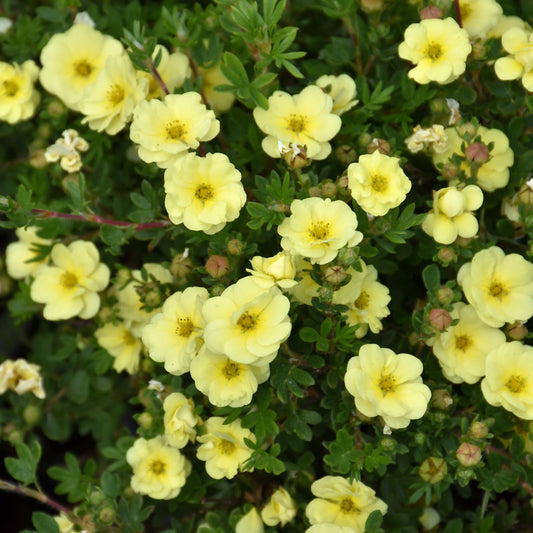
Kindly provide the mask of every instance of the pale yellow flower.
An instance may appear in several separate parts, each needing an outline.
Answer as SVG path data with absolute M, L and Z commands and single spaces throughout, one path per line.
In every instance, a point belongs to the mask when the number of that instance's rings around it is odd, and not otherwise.
M 123 129 L 130 120 L 136 105 L 145 99 L 148 91 L 148 79 L 137 79 L 135 70 L 128 56 L 124 54 L 110 56 L 96 78 L 93 84 L 87 87 L 78 103 L 79 111 L 85 115 L 82 124 L 88 123 L 90 128 L 99 132 L 105 131 L 108 135 L 114 135 Z
M 370 513 L 377 510 L 385 515 L 388 507 L 385 502 L 376 497 L 374 490 L 359 481 L 350 481 L 339 476 L 326 476 L 313 482 L 311 486 L 311 491 L 316 498 L 307 505 L 305 513 L 312 525 L 325 524 L 333 526 L 331 531 L 337 532 L 335 527 L 346 528 L 353 533 L 363 533 L 365 529 L 365 524 Z
M 282 238 L 280 247 L 294 255 L 299 255 L 309 258 L 312 263 L 324 264 L 333 260 L 344 246 L 354 247 L 362 240 L 362 234 L 356 230 L 357 226 L 357 217 L 350 207 L 343 201 L 312 197 L 301 200 L 296 199 L 291 204 L 291 216 L 285 219 L 278 227 L 278 233 Z
M 523 86 L 530 92 L 533 92 L 533 31 L 520 28 L 511 28 L 502 35 L 502 45 L 506 52 L 511 55 L 506 57 L 497 59 L 494 65 L 495 71 L 499 79 L 504 80 L 513 80 L 521 78 Z
M 404 201 L 407 194 L 411 189 L 411 182 L 400 166 L 398 158 L 385 155 L 377 151 L 370 154 L 365 154 L 359 157 L 358 162 L 348 165 L 348 184 L 352 196 L 362 209 L 374 216 L 381 216 L 386 214 L 390 209 L 398 206 Z
M 165 437 L 159 436 L 148 440 L 143 438 L 138 438 L 126 454 L 126 459 L 134 471 L 131 480 L 131 487 L 135 492 L 147 495 L 154 499 L 171 499 L 176 497 L 184 486 L 191 469 L 191 464 L 176 448 L 169 445 Z
M 255 437 L 251 431 L 242 427 L 240 421 L 236 420 L 228 424 L 224 424 L 225 419 L 221 417 L 211 417 L 205 421 L 206 433 L 196 438 L 201 444 L 197 451 L 197 458 L 206 462 L 205 467 L 208 475 L 214 479 L 232 479 L 243 466 L 246 461 L 251 456 L 252 451 L 244 442 L 244 438 L 255 442 Z
M 283 289 L 287 289 L 295 286 L 298 282 L 294 280 L 296 272 L 293 257 L 290 253 L 283 251 L 272 257 L 265 258 L 260 256 L 255 256 L 250 260 L 252 269 L 245 269 L 254 277 L 254 281 L 259 285 L 267 289 L 274 285 Z
M 200 418 L 194 413 L 194 404 L 192 400 L 187 398 L 179 392 L 175 392 L 166 397 L 163 404 L 165 433 L 168 443 L 172 446 L 180 449 L 186 446 L 189 441 L 194 443 L 196 436 L 196 425 L 200 422 Z
M 448 146 L 448 141 L 443 126 L 439 124 L 435 124 L 428 128 L 423 128 L 419 125 L 415 126 L 411 135 L 404 140 L 407 147 L 413 154 L 424 150 L 431 150 L 440 153 L 446 150 Z
M 191 362 L 203 344 L 202 338 L 205 322 L 201 312 L 203 305 L 209 296 L 206 288 L 196 287 L 188 287 L 182 292 L 176 292 L 167 299 L 158 313 L 152 316 L 151 321 L 142 329 L 142 339 L 147 348 L 150 358 L 158 362 L 163 362 L 167 372 L 178 376 L 189 371 Z
M 80 170 L 82 166 L 81 156 L 79 152 L 84 152 L 89 149 L 89 145 L 86 140 L 79 136 L 78 132 L 73 129 L 67 129 L 62 132 L 62 137 L 53 144 L 47 148 L 44 155 L 47 162 L 57 162 L 59 159 L 61 168 L 70 173 L 76 172 Z
M 421 84 L 426 84 L 432 81 L 442 84 L 450 83 L 462 75 L 466 67 L 466 59 L 472 48 L 470 44 L 467 31 L 459 26 L 455 20 L 451 18 L 443 19 L 425 19 L 418 23 L 411 24 L 405 31 L 404 38 L 398 49 L 399 56 L 417 65 L 408 72 L 408 76 Z
M 15 232 L 19 240 L 7 245 L 5 255 L 6 269 L 9 276 L 15 279 L 24 279 L 34 274 L 38 267 L 48 261 L 48 256 L 38 261 L 33 261 L 39 254 L 36 245 L 49 246 L 52 242 L 51 240 L 42 238 L 37 235 L 38 227 L 30 226 L 23 228 L 17 228 Z
M 342 74 L 338 76 L 328 75 L 324 75 L 317 79 L 315 83 L 327 93 L 333 100 L 333 106 L 331 111 L 339 116 L 353 108 L 359 101 L 355 99 L 357 92 L 355 81 L 351 77 L 346 74 Z
M 246 194 L 241 182 L 241 174 L 228 159 L 226 155 L 219 153 L 209 153 L 203 158 L 191 153 L 177 159 L 165 172 L 165 205 L 171 221 L 175 224 L 184 224 L 189 230 L 202 231 L 209 235 L 216 233 L 222 229 L 227 223 L 236 219 L 246 201 Z
M 7 359 L 0 364 L 0 394 L 4 394 L 7 390 L 11 390 L 15 392 L 19 395 L 25 394 L 31 392 L 39 399 L 45 399 L 45 393 L 42 378 L 40 371 L 41 366 L 30 363 L 24 359 L 20 358 L 15 360 Z
M 280 486 L 272 495 L 269 501 L 261 511 L 261 517 L 266 525 L 271 526 L 275 526 L 279 524 L 283 527 L 294 519 L 297 513 L 297 508 L 296 503 L 286 489 Z
M 408 426 L 411 420 L 421 418 L 424 414 L 431 396 L 431 391 L 422 381 L 421 375 L 423 368 L 421 361 L 413 355 L 403 353 L 397 354 L 387 348 L 382 348 L 375 344 L 366 344 L 360 348 L 358 356 L 353 357 L 349 360 L 345 380 L 347 391 L 354 396 L 356 408 L 368 417 L 382 416 L 386 424 L 392 428 L 403 428 Z
M 533 347 L 525 345 L 518 341 L 514 341 L 509 343 L 505 343 L 494 349 L 487 355 L 485 377 L 481 383 L 481 389 L 487 402 L 495 406 L 502 406 L 520 418 L 533 421 Z
M 305 530 L 305 533 L 354 533 L 354 528 L 347 526 L 339 526 L 335 524 L 323 523 L 319 523 L 321 524 L 316 524 Z
M 329 141 L 339 132 L 341 125 L 341 118 L 332 112 L 333 103 L 332 98 L 315 85 L 307 86 L 300 94 L 292 96 L 282 91 L 276 91 L 268 100 L 268 109 L 254 108 L 253 115 L 257 125 L 267 135 L 262 143 L 263 150 L 271 157 L 276 158 L 282 157 L 277 143 L 280 141 L 288 147 L 291 143 L 305 147 L 308 159 L 324 160 L 332 150 Z
M 463 28 L 467 31 L 469 36 L 472 40 L 477 39 L 486 39 L 489 31 L 497 25 L 503 13 L 501 6 L 494 0 L 459 0 L 460 9 Z
M 256 508 L 254 506 L 250 511 L 243 516 L 237 523 L 235 527 L 235 533 L 264 533 L 264 526 L 260 516 Z
M 505 187 L 509 180 L 509 168 L 514 164 L 514 154 L 509 145 L 509 139 L 502 131 L 495 129 L 488 129 L 482 126 L 475 128 L 466 127 L 466 131 L 471 130 L 470 140 L 464 139 L 457 128 L 446 128 L 445 132 L 448 139 L 448 149 L 441 153 L 432 153 L 433 162 L 437 168 L 442 164 L 447 164 L 455 153 L 464 159 L 460 167 L 468 179 L 475 176 L 477 185 L 482 189 L 489 192 Z M 485 146 L 488 151 L 488 157 L 486 161 L 477 162 L 477 172 L 473 176 L 471 167 L 467 161 L 465 153 L 475 140 L 480 147 Z M 450 185 L 457 185 L 452 179 Z
M 198 148 L 201 142 L 211 140 L 219 133 L 220 124 L 212 110 L 208 110 L 202 102 L 200 94 L 193 92 L 189 92 L 182 94 L 167 94 L 162 101 L 155 99 L 141 102 L 135 109 L 130 130 L 130 136 L 132 140 L 140 145 L 138 151 L 139 157 L 144 161 L 149 163 L 154 162 L 161 168 L 169 168 L 178 157 Z
M 525 321 L 533 316 L 533 265 L 521 256 L 514 253 L 506 255 L 501 248 L 493 246 L 476 253 L 470 262 L 463 265 L 458 272 L 457 279 L 468 301 L 475 309 L 482 320 L 490 326 L 498 328 L 502 326 L 507 322 L 512 323 L 518 320 Z
M 448 327 L 445 331 L 437 333 L 435 341 L 432 347 L 434 354 L 438 359 L 445 377 L 454 383 L 460 383 L 465 382 L 471 384 L 476 382 L 485 375 L 485 363 L 487 354 L 492 350 L 505 342 L 505 334 L 501 331 L 486 324 L 481 320 L 473 307 L 459 302 L 454 304 L 451 317 L 460 321 L 455 325 Z
M 140 364 L 142 345 L 139 339 L 134 336 L 131 331 L 125 324 L 121 323 L 116 325 L 108 323 L 96 330 L 94 334 L 99 345 L 103 348 L 114 358 L 113 367 L 117 372 L 125 371 L 129 374 L 134 374 L 138 371 Z
M 497 24 L 489 30 L 488 34 L 488 38 L 494 38 L 499 39 L 508 30 L 512 28 L 519 28 L 525 30 L 529 32 L 532 31 L 531 26 L 524 20 L 516 16 L 507 16 L 502 14 L 499 18 Z
M 217 91 L 216 87 L 220 85 L 229 84 L 229 81 L 220 70 L 220 64 L 216 64 L 216 65 L 207 69 L 199 68 L 199 74 L 202 78 L 202 90 L 206 101 L 210 108 L 214 110 L 216 114 L 227 112 L 232 106 L 236 98 L 232 92 Z
M 281 343 L 288 339 L 291 329 L 291 323 L 288 315 L 290 302 L 276 286 L 267 290 L 257 285 L 251 277 L 246 277 L 231 285 L 219 296 L 211 298 L 205 302 L 202 312 L 207 325 L 204 332 L 204 340 L 209 350 L 215 353 L 222 353 L 235 362 L 262 366 L 270 363 L 277 354 Z
M 270 374 L 269 365 L 255 366 L 235 362 L 223 354 L 214 353 L 203 346 L 197 356 L 191 361 L 190 372 L 197 389 L 208 397 L 211 404 L 220 407 L 228 406 L 236 408 L 249 404 L 252 400 L 253 395 L 257 390 L 258 384 L 265 382 Z
M 40 96 L 34 85 L 39 73 L 39 69 L 33 60 L 27 60 L 21 66 L 17 63 L 10 64 L 4 62 L 0 62 L 0 120 L 13 124 L 21 121 L 30 119 L 34 114 L 40 100 Z
M 120 55 L 123 51 L 123 47 L 120 41 L 103 34 L 86 24 L 74 24 L 70 29 L 63 33 L 54 34 L 42 50 L 40 58 L 42 66 L 40 74 L 40 82 L 47 91 L 57 96 L 69 107 L 74 110 L 78 110 L 78 105 L 82 98 L 86 87 L 94 83 L 98 74 L 105 64 L 108 57 Z
M 75 241 L 66 246 L 61 243 L 54 245 L 50 254 L 52 266 L 42 265 L 35 273 L 35 278 L 31 286 L 31 297 L 34 302 L 46 304 L 43 311 L 44 318 L 48 320 L 58 320 L 67 319 L 77 316 L 83 319 L 92 318 L 98 311 L 100 307 L 100 299 L 98 293 L 106 288 L 109 282 L 110 272 L 108 266 L 100 262 L 99 252 L 93 242 Z
M 461 189 L 454 187 L 449 187 L 433 192 L 433 209 L 427 215 L 422 224 L 422 229 L 437 242 L 441 244 L 452 244 L 458 237 L 471 238 L 477 234 L 479 227 L 477 220 L 472 212 L 481 207 L 483 200 L 483 193 L 477 185 L 469 185 Z
M 313 297 L 317 297 L 319 293 L 320 287 L 311 277 L 309 271 L 312 271 L 313 267 L 310 261 L 299 256 L 294 256 L 294 260 L 296 269 L 296 273 L 295 277 L 301 278 L 295 286 L 286 290 L 297 301 L 307 305 L 311 305 Z

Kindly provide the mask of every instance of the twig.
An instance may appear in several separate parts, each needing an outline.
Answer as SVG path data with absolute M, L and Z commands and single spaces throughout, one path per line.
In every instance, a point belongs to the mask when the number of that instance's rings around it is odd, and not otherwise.
M 460 7 L 459 2 L 459 0 L 454 0 L 454 3 L 457 21 L 458 24 L 462 29 L 463 25 L 462 20 Z
M 58 511 L 70 514 L 71 510 L 65 507 L 49 497 L 42 492 L 20 485 L 8 482 L 4 480 L 0 480 L 0 490 L 17 493 L 34 499 L 53 508 Z

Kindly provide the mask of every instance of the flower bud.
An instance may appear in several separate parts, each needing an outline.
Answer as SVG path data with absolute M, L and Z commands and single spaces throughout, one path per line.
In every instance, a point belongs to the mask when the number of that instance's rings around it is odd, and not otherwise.
M 438 8 L 440 7 L 435 6 L 427 6 L 420 11 L 420 14 L 421 20 L 430 19 L 441 19 L 443 14 L 442 9 Z
M 441 171 L 442 176 L 447 179 L 452 179 L 456 177 L 457 177 L 458 171 L 458 166 L 452 163 L 445 163 L 442 168 Z
M 114 519 L 116 515 L 115 516 L 115 511 L 110 507 L 104 507 L 100 512 L 99 517 L 102 523 L 107 524 L 111 523 Z
M 385 437 L 381 439 L 381 446 L 385 451 L 392 452 L 396 450 L 397 446 L 397 444 L 396 440 L 390 437 Z
M 138 425 L 145 429 L 150 429 L 152 425 L 153 421 L 153 417 L 148 412 L 144 412 L 140 414 L 139 414 L 136 419 Z
M 413 439 L 414 443 L 419 446 L 423 445 L 426 442 L 427 438 L 426 434 L 422 432 L 418 432 L 414 434 Z
M 473 138 L 473 137 L 476 133 L 477 128 L 472 123 L 468 122 L 467 122 L 458 127 L 457 130 L 458 133 L 461 138 L 469 139 Z
M 471 433 L 473 437 L 481 439 L 485 438 L 488 434 L 489 433 L 489 429 L 486 423 L 477 421 L 471 425 L 470 429 L 470 433 Z
M 483 41 L 479 40 L 475 40 L 472 44 L 472 48 L 471 55 L 472 58 L 478 60 L 482 60 L 486 58 L 486 51 L 485 44 Z
M 346 271 L 340 266 L 333 265 L 327 268 L 325 272 L 325 278 L 330 284 L 337 285 L 341 283 L 346 279 L 347 275 Z
M 366 149 L 369 154 L 371 154 L 377 151 L 382 154 L 386 155 L 390 155 L 390 146 L 389 142 L 383 139 L 374 138 L 371 142 L 367 144 Z
M 188 249 L 186 249 L 183 254 L 179 254 L 174 257 L 169 268 L 170 271 L 174 277 L 178 279 L 182 279 L 186 277 L 190 273 L 193 268 L 193 264 L 188 255 Z
M 465 155 L 467 160 L 477 163 L 484 163 L 489 160 L 490 155 L 488 147 L 484 144 L 479 142 L 475 142 L 469 146 L 465 150 Z
M 45 150 L 37 150 L 32 153 L 29 159 L 29 164 L 34 168 L 41 169 L 47 166 L 49 164 L 48 163 L 45 158 Z
M 429 317 L 429 322 L 431 326 L 440 331 L 445 331 L 450 325 L 453 319 L 449 313 L 445 309 L 441 308 L 435 308 L 430 310 Z
M 239 255 L 241 252 L 243 248 L 243 244 L 240 240 L 236 239 L 233 239 L 228 242 L 227 247 L 228 252 L 232 255 Z
M 437 292 L 437 298 L 440 303 L 444 305 L 446 305 L 452 303 L 454 299 L 454 291 L 450 288 L 445 286 L 440 288 Z
M 465 442 L 463 442 L 456 451 L 456 457 L 459 462 L 462 466 L 469 467 L 479 464 L 481 457 L 481 449 L 476 445 Z
M 325 197 L 329 198 L 333 198 L 336 196 L 337 192 L 337 188 L 335 184 L 330 182 L 326 183 L 324 183 L 321 188 L 322 190 L 322 196 Z
M 58 100 L 53 100 L 48 106 L 47 110 L 48 114 L 52 117 L 59 117 L 65 113 L 66 109 L 65 105 L 61 102 Z
M 338 160 L 345 165 L 348 165 L 353 162 L 357 161 L 357 155 L 355 150 L 352 146 L 348 145 L 341 145 L 336 149 L 335 154 Z
M 423 529 L 427 531 L 431 530 L 437 526 L 440 522 L 440 515 L 437 510 L 431 507 L 426 507 L 418 519 Z
M 205 269 L 210 276 L 216 279 L 218 279 L 224 276 L 228 273 L 229 269 L 228 261 L 226 257 L 217 255 L 211 255 L 208 259 L 205 265 Z
M 419 475 L 423 480 L 432 484 L 438 483 L 440 481 L 446 476 L 447 472 L 447 465 L 444 459 L 437 457 L 429 457 L 422 463 L 419 469 Z
M 310 187 L 308 191 L 310 197 L 320 197 L 322 193 L 322 192 L 320 188 L 315 186 L 316 187 Z
M 104 499 L 104 494 L 100 491 L 102 490 L 93 490 L 89 496 L 88 499 L 89 503 L 94 506 L 98 505 L 102 503 Z
M 25 407 L 23 413 L 23 417 L 28 425 L 34 425 L 40 420 L 41 416 L 41 410 L 38 406 L 34 405 L 29 405 Z
M 453 404 L 453 400 L 449 392 L 445 389 L 435 389 L 432 394 L 432 405 L 436 408 L 444 411 Z
M 384 1 L 382 0 L 361 0 L 361 4 L 360 6 L 362 11 L 366 13 L 370 13 L 380 11 L 382 10 L 384 5 Z
M 338 256 L 339 261 L 345 266 L 349 266 L 354 263 L 358 256 L 354 249 L 350 247 L 345 247 L 340 250 Z
M 468 485 L 468 484 L 474 475 L 474 473 L 472 469 L 467 467 L 459 467 L 456 472 L 455 477 L 455 478 L 458 482 L 460 486 L 464 486 Z
M 506 332 L 509 338 L 519 341 L 525 338 L 528 333 L 528 329 L 526 327 L 523 322 L 517 321 L 513 323 L 506 326 Z

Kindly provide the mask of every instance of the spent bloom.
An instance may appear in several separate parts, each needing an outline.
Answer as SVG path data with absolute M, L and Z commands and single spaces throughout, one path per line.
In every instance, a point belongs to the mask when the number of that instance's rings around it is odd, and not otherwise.
M 269 501 L 261 511 L 261 517 L 266 525 L 271 526 L 275 526 L 279 524 L 282 528 L 288 523 L 293 520 L 297 513 L 297 507 L 295 502 L 289 493 L 284 487 L 279 487 L 272 495 Z
M 343 201 L 312 197 L 301 200 L 297 199 L 291 203 L 291 216 L 284 219 L 278 228 L 278 232 L 281 237 L 281 247 L 292 254 L 310 258 L 312 263 L 324 264 L 333 260 L 337 255 L 339 250 L 345 246 L 353 247 L 362 240 L 362 234 L 356 230 L 357 226 L 357 217 L 350 207 Z
M 6 268 L 8 275 L 14 279 L 24 279 L 29 276 L 34 274 L 38 267 L 48 261 L 48 256 L 36 261 L 39 256 L 39 246 L 50 246 L 52 242 L 48 239 L 43 239 L 36 234 L 39 228 L 32 226 L 28 226 L 24 228 L 16 228 L 15 233 L 19 240 L 7 245 L 5 255 Z
M 423 368 L 421 361 L 414 356 L 406 353 L 397 354 L 387 348 L 382 348 L 375 344 L 366 344 L 360 348 L 358 356 L 353 357 L 349 360 L 345 377 L 345 384 L 348 392 L 354 396 L 356 408 L 366 416 L 373 417 L 378 415 L 382 416 L 386 424 L 392 428 L 402 428 L 407 427 L 411 420 L 421 418 L 424 414 L 431 396 L 431 390 L 422 383 L 421 375 Z
M 168 168 L 177 158 L 186 154 L 190 150 L 196 150 L 202 142 L 211 140 L 219 133 L 220 124 L 212 110 L 208 110 L 202 102 L 201 95 L 195 92 L 188 92 L 183 94 L 170 94 L 165 96 L 163 100 L 153 99 L 139 103 L 135 109 L 130 130 L 130 138 L 139 145 L 138 153 L 140 158 L 147 163 L 155 162 L 160 168 Z
M 209 235 L 219 232 L 228 223 L 237 218 L 246 201 L 246 194 L 241 182 L 241 174 L 223 153 L 209 153 L 203 158 L 191 153 L 177 159 L 165 172 L 165 206 L 171 221 L 175 224 L 183 224 L 190 230 L 203 232 Z
M 179 449 L 185 447 L 189 441 L 194 442 L 196 435 L 196 426 L 200 421 L 199 417 L 194 413 L 194 405 L 192 400 L 185 397 L 182 393 L 176 392 L 166 396 L 163 404 L 164 414 L 165 437 L 170 445 Z
M 15 392 L 19 395 L 25 394 L 31 392 L 39 399 L 45 399 L 45 393 L 39 365 L 33 364 L 22 358 L 14 360 L 8 359 L 0 363 L 0 394 L 4 394 L 7 390 L 11 390 Z
M 485 377 L 481 383 L 481 389 L 487 402 L 495 406 L 503 406 L 506 410 L 510 411 L 520 418 L 533 421 L 533 347 L 522 344 L 519 340 L 505 343 L 494 349 L 487 356 Z
M 142 345 L 140 341 L 124 323 L 114 324 L 108 323 L 96 330 L 94 334 L 99 345 L 103 348 L 114 358 L 113 367 L 117 372 L 125 371 L 129 374 L 134 374 L 138 371 L 140 364 Z
M 404 38 L 398 49 L 399 56 L 417 65 L 408 72 L 408 76 L 418 83 L 426 84 L 432 81 L 442 84 L 450 83 L 462 75 L 466 67 L 466 59 L 472 48 L 470 44 L 467 31 L 459 26 L 455 20 L 451 18 L 443 19 L 425 19 L 418 23 L 411 24 L 405 31 Z
M 357 94 L 357 90 L 355 82 L 351 77 L 346 74 L 342 74 L 338 76 L 328 75 L 324 75 L 317 79 L 315 83 L 327 93 L 333 99 L 333 106 L 331 111 L 339 116 L 348 111 L 359 102 L 355 98 Z
M 526 322 L 533 314 L 533 265 L 521 256 L 514 253 L 506 255 L 501 248 L 493 246 L 476 253 L 470 262 L 463 265 L 458 272 L 457 279 L 468 301 L 475 309 L 481 319 L 490 326 L 498 328 L 502 326 L 507 322 L 512 323 L 518 320 Z
M 398 206 L 404 201 L 407 194 L 411 189 L 411 182 L 400 166 L 398 158 L 385 155 L 377 151 L 370 154 L 365 154 L 359 157 L 358 162 L 350 164 L 347 169 L 348 177 L 348 184 L 353 198 L 366 212 L 374 216 L 381 216 L 386 214 L 390 209 Z
M 196 438 L 201 444 L 197 451 L 197 458 L 206 462 L 205 467 L 208 475 L 214 479 L 232 479 L 243 466 L 247 459 L 252 455 L 252 451 L 244 442 L 245 438 L 255 442 L 255 437 L 251 431 L 242 427 L 238 419 L 228 424 L 224 424 L 225 419 L 221 417 L 211 417 L 205 421 L 205 434 Z
M 497 25 L 503 13 L 503 10 L 496 0 L 459 0 L 461 18 L 463 26 L 472 40 L 477 39 L 486 39 L 490 30 Z
M 77 240 L 66 246 L 60 243 L 53 246 L 50 256 L 52 265 L 42 265 L 35 273 L 35 278 L 31 286 L 31 297 L 34 302 L 46 304 L 43 311 L 44 318 L 48 320 L 58 320 L 67 319 L 77 316 L 83 319 L 92 318 L 98 311 L 100 307 L 100 299 L 98 292 L 104 290 L 109 282 L 110 272 L 108 266 L 100 262 L 99 252 L 92 242 Z
M 268 101 L 268 109 L 254 108 L 253 115 L 258 127 L 268 136 L 263 139 L 262 145 L 263 149 L 270 157 L 277 158 L 281 157 L 278 142 L 280 141 L 287 146 L 293 143 L 300 146 L 305 146 L 308 159 L 324 160 L 332 150 L 329 141 L 339 132 L 341 125 L 341 118 L 332 111 L 334 100 L 316 85 L 311 85 L 302 90 L 299 94 L 292 96 L 282 91 L 275 91 Z
M 85 152 L 89 149 L 89 145 L 86 140 L 79 136 L 78 132 L 73 129 L 67 129 L 62 132 L 62 138 L 60 138 L 53 144 L 47 148 L 44 155 L 47 162 L 55 162 L 59 161 L 62 169 L 70 173 L 76 172 L 81 169 L 82 165 L 80 152 Z
M 180 452 L 177 448 L 170 446 L 165 437 L 160 436 L 150 439 L 138 438 L 126 454 L 126 459 L 134 471 L 131 480 L 131 486 L 134 491 L 141 494 L 145 494 L 155 499 L 171 499 L 177 496 L 184 485 L 191 470 L 191 464 Z
M 413 154 L 424 150 L 430 150 L 439 153 L 447 149 L 448 141 L 444 131 L 444 127 L 439 124 L 435 124 L 428 128 L 423 128 L 419 125 L 415 126 L 411 135 L 404 140 L 407 147 Z
M 208 293 L 206 289 L 201 287 L 188 287 L 182 292 L 176 292 L 167 299 L 159 312 L 152 316 L 151 321 L 142 329 L 142 340 L 148 350 L 148 354 L 154 361 L 163 362 L 167 372 L 176 375 L 180 375 L 189 371 L 191 362 L 198 352 L 203 343 L 202 337 L 205 324 L 201 311 L 203 305 L 208 298 Z
M 267 289 L 274 285 L 284 289 L 290 288 L 296 285 L 298 282 L 294 280 L 296 272 L 293 258 L 291 254 L 285 251 L 282 251 L 272 257 L 265 258 L 260 256 L 255 256 L 250 260 L 252 269 L 246 269 L 254 278 L 255 283 Z
M 78 110 L 78 105 L 83 97 L 85 88 L 94 83 L 98 74 L 105 64 L 108 57 L 120 55 L 123 51 L 123 46 L 119 41 L 102 33 L 86 24 L 74 24 L 70 29 L 63 33 L 54 34 L 42 50 L 40 58 L 42 66 L 40 74 L 40 82 L 47 91 L 57 96 L 71 109 Z
M 21 65 L 15 63 L 11 64 L 0 61 L 0 120 L 13 124 L 25 120 L 30 119 L 34 114 L 40 100 L 40 96 L 34 85 L 39 73 L 39 69 L 33 60 L 27 60 Z
M 422 225 L 422 229 L 436 241 L 441 244 L 452 244 L 458 237 L 471 238 L 477 234 L 479 227 L 477 220 L 472 212 L 480 207 L 483 202 L 483 193 L 477 185 L 468 185 L 463 188 L 449 187 L 433 192 L 433 209 L 427 215 Z
M 521 78 L 523 85 L 527 91 L 533 92 L 533 31 L 515 27 L 508 30 L 502 35 L 502 45 L 509 56 L 497 59 L 494 65 L 495 71 L 499 79 L 504 80 L 513 80 Z
M 313 482 L 311 486 L 311 491 L 316 498 L 307 505 L 305 513 L 312 525 L 321 524 L 332 525 L 332 531 L 336 531 L 335 527 L 345 528 L 352 533 L 363 533 L 365 529 L 365 524 L 370 513 L 377 510 L 385 514 L 388 508 L 385 502 L 375 496 L 375 491 L 360 481 L 350 481 L 339 476 L 326 476 Z
M 289 300 L 275 285 L 267 290 L 255 283 L 252 277 L 246 277 L 225 289 L 221 295 L 207 300 L 203 307 L 202 312 L 207 325 L 204 332 L 204 339 L 208 349 L 215 353 L 222 353 L 235 362 L 247 365 L 268 365 L 276 356 L 280 346 L 289 336 L 291 329 L 291 323 L 288 315 L 290 304 Z

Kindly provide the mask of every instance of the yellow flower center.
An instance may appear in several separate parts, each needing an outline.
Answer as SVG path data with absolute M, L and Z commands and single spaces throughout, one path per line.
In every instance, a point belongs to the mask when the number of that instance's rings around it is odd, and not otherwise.
M 499 299 L 500 300 L 505 296 L 507 295 L 509 291 L 506 288 L 503 284 L 496 281 L 490 285 L 489 290 L 489 294 L 495 298 Z
M 15 82 L 12 80 L 6 80 L 2 83 L 4 91 L 4 92 L 7 97 L 12 97 L 16 95 L 19 90 L 19 85 Z
M 287 129 L 295 133 L 300 133 L 306 129 L 307 118 L 301 115 L 294 114 L 290 114 L 290 117 L 287 124 Z
M 194 194 L 194 196 L 198 199 L 202 201 L 205 201 L 210 199 L 214 197 L 214 193 L 213 186 L 212 188 L 209 184 L 203 183 L 197 187 L 197 188 Z
M 439 59 L 442 55 L 443 54 L 442 49 L 440 44 L 436 43 L 428 43 L 428 46 L 426 52 L 426 56 L 428 57 L 433 61 L 435 61 Z
M 512 375 L 508 381 L 506 382 L 505 387 L 511 392 L 515 394 L 519 393 L 524 389 L 526 382 L 525 378 L 522 376 Z
M 181 318 L 181 317 L 177 319 L 176 334 L 182 337 L 188 337 L 193 333 L 194 326 L 193 322 L 188 318 Z
M 66 272 L 61 275 L 60 282 L 61 285 L 66 288 L 72 288 L 78 285 L 78 281 L 77 277 L 73 274 L 69 272 Z
M 237 321 L 237 325 L 242 329 L 240 330 L 244 333 L 248 331 L 255 329 L 257 324 L 257 317 L 248 312 L 244 312 Z
M 150 464 L 149 469 L 152 473 L 158 476 L 159 476 L 165 473 L 166 469 L 166 465 L 160 460 L 155 460 Z
M 217 449 L 224 455 L 229 455 L 233 454 L 236 448 L 236 445 L 232 442 L 223 439 L 219 439 L 218 443 L 217 444 Z
M 128 330 L 125 330 L 123 334 L 123 343 L 127 345 L 132 345 L 136 343 L 136 340 L 132 333 Z
M 360 512 L 359 508 L 355 505 L 355 503 L 353 499 L 349 497 L 343 497 L 339 504 L 340 511 L 345 514 L 350 514 L 355 513 L 359 514 Z
M 311 238 L 313 242 L 318 242 L 326 240 L 329 234 L 330 230 L 330 223 L 324 222 L 319 221 L 312 224 L 308 229 L 308 234 Z
M 371 175 L 370 181 L 370 185 L 372 189 L 379 193 L 385 192 L 389 186 L 388 179 L 380 174 Z
M 388 393 L 396 391 L 396 378 L 391 374 L 382 374 L 380 380 L 378 384 L 379 389 L 382 391 L 384 396 Z
M 465 335 L 461 335 L 463 336 L 457 336 L 455 339 L 455 346 L 457 350 L 466 351 L 472 344 L 471 338 Z
M 180 140 L 185 142 L 184 138 L 187 132 L 186 128 L 182 122 L 178 120 L 173 120 L 166 125 L 167 139 Z
M 226 378 L 226 379 L 230 380 L 239 376 L 240 374 L 240 365 L 232 361 L 228 361 L 224 367 L 221 369 L 222 373 Z
M 87 60 L 83 59 L 82 60 L 76 61 L 74 64 L 74 69 L 77 75 L 78 75 L 85 78 L 89 76 L 93 70 L 93 68 Z
M 370 297 L 366 291 L 362 291 L 357 299 L 355 300 L 354 305 L 357 309 L 363 310 L 367 308 L 370 301 Z
M 113 105 L 117 105 L 124 100 L 125 94 L 124 89 L 117 84 L 113 84 L 107 91 L 107 97 L 108 101 L 112 103 Z

